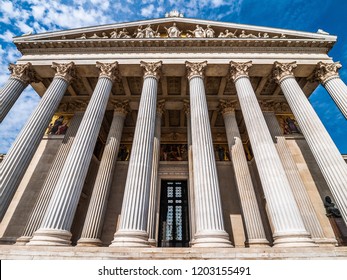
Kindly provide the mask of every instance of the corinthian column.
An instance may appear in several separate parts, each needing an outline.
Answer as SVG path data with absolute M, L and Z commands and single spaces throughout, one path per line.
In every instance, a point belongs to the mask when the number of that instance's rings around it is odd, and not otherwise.
M 247 243 L 250 247 L 269 246 L 269 243 L 266 237 L 254 189 L 243 146 L 236 119 L 233 103 L 223 101 L 220 105 L 225 125 L 228 143 L 236 179 L 241 205 L 248 238 Z
M 225 231 L 224 227 L 218 179 L 213 147 L 211 131 L 203 79 L 205 68 L 208 62 L 194 63 L 186 61 L 190 91 L 190 107 L 193 155 L 194 165 L 194 176 L 195 198 L 196 230 L 193 247 L 231 247 L 229 236 Z
M 155 121 L 158 81 L 159 79 L 159 70 L 163 62 L 160 61 L 155 63 L 151 63 L 141 62 L 141 66 L 145 69 L 143 86 L 132 148 L 124 194 L 123 199 L 120 224 L 117 232 L 115 233 L 113 243 L 109 246 L 130 247 L 145 247 L 149 246 L 147 228 L 150 190 L 151 182 L 151 175 L 153 155 L 153 141 L 155 129 Z
M 59 64 L 53 63 L 52 67 L 57 71 L 52 82 L 48 88 L 34 111 L 16 139 L 0 166 L 0 221 L 1 221 L 20 182 L 39 144 L 41 139 L 59 104 L 68 86 L 74 75 L 74 63 L 71 62 L 67 64 Z
M 283 246 L 287 247 L 302 246 L 314 246 L 313 241 L 309 238 L 309 234 L 306 230 L 287 178 L 281 162 L 273 142 L 248 76 L 248 70 L 252 64 L 251 62 L 241 63 L 230 61 L 230 70 L 231 78 L 234 80 L 240 105 L 252 147 L 259 175 L 265 195 L 269 218 L 272 223 L 274 243 L 274 246 Z
M 16 101 L 24 89 L 32 82 L 36 82 L 37 80 L 35 76 L 35 73 L 30 62 L 29 63 L 16 65 L 11 63 L 9 67 L 11 74 L 10 78 L 0 92 L 0 123 L 1 123 Z
M 105 148 L 102 157 L 95 182 L 82 232 L 81 237 L 78 241 L 78 246 L 101 246 L 102 242 L 100 239 L 103 222 L 108 200 L 110 187 L 111 187 L 119 149 L 125 117 L 127 116 L 128 102 L 123 103 L 116 103 L 111 126 L 108 135 Z
M 60 175 L 40 228 L 36 231 L 28 245 L 70 245 L 71 234 L 70 230 L 74 216 L 85 180 L 89 165 L 104 115 L 113 83 L 116 78 L 117 62 L 109 64 L 104 64 L 97 62 L 96 66 L 101 70 L 98 81 L 83 118 Z
M 161 122 L 163 113 L 165 109 L 165 99 L 158 102 L 156 115 L 155 128 L 154 138 L 153 153 L 153 159 L 151 177 L 151 186 L 149 203 L 148 218 L 148 225 L 149 243 L 153 246 L 155 246 L 156 242 L 155 238 L 156 220 L 157 197 L 158 179 L 158 174 L 160 155 L 160 149 L 161 127 Z
M 17 239 L 16 245 L 24 245 L 29 242 L 32 237 L 34 232 L 38 229 L 42 221 L 53 193 L 61 171 L 69 152 L 77 131 L 81 122 L 84 112 L 80 111 L 81 112 L 76 112 L 71 121 L 68 129 L 61 144 L 43 185 L 40 193 L 36 200 L 36 203 L 34 207 L 21 237 Z
M 347 166 L 340 153 L 316 113 L 298 84 L 293 73 L 293 69 L 297 66 L 295 62 L 289 63 L 283 63 L 275 62 L 274 71 L 274 76 L 281 88 L 309 146 L 324 177 L 331 191 L 344 220 L 347 224 Z
M 340 78 L 338 71 L 342 66 L 339 62 L 333 63 L 329 63 L 319 62 L 316 69 L 315 74 L 316 79 L 320 81 L 325 88 L 333 99 L 340 110 L 347 120 L 347 86 Z

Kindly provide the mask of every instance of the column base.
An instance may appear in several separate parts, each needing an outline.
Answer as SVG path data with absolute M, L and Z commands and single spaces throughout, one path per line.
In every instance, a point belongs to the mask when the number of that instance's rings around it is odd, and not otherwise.
M 109 247 L 150 247 L 148 240 L 148 234 L 146 231 L 134 230 L 120 230 L 115 233 L 114 238 L 114 239 Z
M 34 234 L 32 238 L 28 244 L 27 242 L 27 246 L 70 246 L 71 244 L 71 238 L 72 234 L 68 231 L 67 230 L 53 229 L 38 229 Z
M 338 243 L 336 239 L 332 238 L 313 238 L 313 241 L 321 247 L 324 246 L 324 247 L 327 246 L 331 246 L 335 247 L 338 246 Z
M 17 239 L 15 244 L 13 245 L 23 246 L 27 244 L 32 238 L 32 236 L 22 236 Z
M 311 239 L 309 234 L 306 232 L 307 233 L 303 233 L 299 232 L 301 233 L 296 233 L 278 234 L 274 234 L 273 237 L 274 240 L 273 247 L 317 247 L 318 245 Z
M 269 241 L 266 239 L 251 239 L 247 241 L 246 240 L 245 245 L 248 247 L 270 247 Z
M 149 245 L 152 247 L 156 247 L 157 243 L 155 239 L 148 239 Z
M 77 241 L 77 245 L 75 246 L 82 247 L 99 247 L 103 245 L 102 241 L 100 239 L 96 238 L 81 238 Z
M 229 235 L 224 231 L 201 231 L 197 233 L 196 233 L 194 237 L 194 242 L 192 242 L 192 247 L 210 247 L 214 248 L 218 247 L 219 248 L 223 248 L 227 247 L 228 248 L 232 248 L 233 246 L 230 241 L 229 239 Z

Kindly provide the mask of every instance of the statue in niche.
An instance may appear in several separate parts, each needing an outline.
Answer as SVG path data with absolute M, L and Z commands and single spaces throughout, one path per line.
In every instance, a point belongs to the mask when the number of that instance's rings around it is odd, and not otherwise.
M 324 205 L 326 209 L 327 215 L 329 217 L 340 218 L 342 217 L 341 213 L 338 208 L 335 207 L 335 204 L 334 204 L 329 196 L 326 196 L 324 201 Z
M 129 154 L 129 150 L 127 146 L 125 144 L 121 144 L 119 148 L 118 159 L 118 160 L 123 161 L 124 161 L 128 160 Z
M 243 31 L 242 29 L 240 36 L 239 34 L 239 38 L 256 38 L 258 37 L 254 35 L 250 33 L 251 34 L 246 34 L 244 29 Z
M 118 29 L 115 29 L 110 33 L 111 37 L 109 38 L 113 38 L 111 39 L 117 38 L 118 35 L 117 30 Z
M 193 37 L 198 38 L 202 38 L 206 37 L 206 34 L 204 29 L 198 25 L 196 25 L 196 29 L 192 31 L 190 30 L 187 31 L 193 35 Z
M 237 30 L 233 33 L 234 32 L 230 32 L 227 28 L 225 31 L 225 33 L 221 32 L 218 37 L 221 38 L 237 38 L 237 36 L 235 35 L 237 31 Z
M 119 32 L 117 36 L 117 38 L 123 39 L 127 39 L 132 37 L 130 36 L 128 30 L 127 32 L 126 28 L 124 28 L 120 31 Z
M 177 28 L 176 23 L 173 23 L 173 26 L 172 26 L 168 28 L 164 27 L 166 29 L 168 37 L 171 38 L 175 38 L 180 37 L 181 33 L 181 31 Z
M 207 27 L 205 31 L 206 36 L 207 38 L 211 38 L 215 37 L 214 34 L 215 36 L 215 32 L 211 27 L 211 25 L 207 25 Z

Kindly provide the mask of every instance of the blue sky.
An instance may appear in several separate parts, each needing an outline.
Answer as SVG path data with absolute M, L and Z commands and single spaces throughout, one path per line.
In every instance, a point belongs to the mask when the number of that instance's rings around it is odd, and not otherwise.
M 15 63 L 20 54 L 12 43 L 12 37 L 31 31 L 35 33 L 112 23 L 163 17 L 165 13 L 173 9 L 177 9 L 187 17 L 257 25 L 313 32 L 322 29 L 339 38 L 330 54 L 334 61 L 340 61 L 343 66 L 340 72 L 341 78 L 347 83 L 347 22 L 346 18 L 347 6 L 347 0 L 335 0 L 331 1 L 321 0 L 269 0 L 265 1 L 255 0 L 194 0 L 190 1 L 180 0 L 161 0 L 157 1 L 149 0 L 136 1 L 132 0 L 117 1 L 95 0 L 57 0 L 53 1 L 31 0 L 16 1 L 0 0 L 0 89 L 9 78 L 8 63 Z M 340 112 L 324 88 L 320 87 L 310 96 L 310 101 L 342 154 L 347 154 L 347 121 Z M 23 93 L 0 126 L 0 153 L 6 153 L 16 136 L 39 101 L 39 97 L 29 86 Z

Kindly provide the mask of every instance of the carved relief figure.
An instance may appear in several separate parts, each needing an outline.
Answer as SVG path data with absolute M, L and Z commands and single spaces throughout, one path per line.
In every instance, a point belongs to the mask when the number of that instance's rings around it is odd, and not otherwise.
M 87 38 L 85 33 L 83 33 L 81 37 L 77 37 L 76 39 L 86 39 Z
M 211 38 L 216 37 L 214 36 L 215 32 L 211 27 L 210 25 L 207 25 L 207 27 L 205 31 L 206 36 L 207 38 Z
M 243 31 L 242 29 L 240 36 L 239 34 L 239 38 L 256 38 L 258 37 L 252 34 L 246 34 L 244 29 Z
M 137 28 L 137 32 L 134 33 L 135 38 L 144 38 L 144 31 L 142 26 L 140 26 Z
M 123 28 L 118 34 L 117 38 L 128 39 L 126 38 L 131 38 L 131 35 L 130 37 L 128 30 L 127 32 L 126 28 Z
M 225 31 L 225 33 L 221 32 L 218 37 L 221 38 L 237 38 L 237 36 L 235 35 L 237 31 L 237 30 L 233 33 L 234 32 L 230 32 L 227 28 Z
M 91 37 L 88 38 L 92 39 L 95 39 L 100 38 L 95 32 Z
M 112 39 L 117 38 L 118 34 L 117 33 L 117 29 L 115 29 L 110 33 L 111 37 L 109 38 L 114 38 Z
M 144 30 L 145 38 L 154 38 L 156 34 L 156 32 L 152 29 L 150 24 L 148 24 L 146 28 Z
M 171 38 L 176 38 L 180 36 L 181 32 L 176 26 L 176 23 L 173 23 L 173 26 L 172 26 L 168 28 L 164 27 L 166 29 L 168 37 Z
M 106 33 L 104 32 L 102 32 L 102 37 L 103 39 L 107 39 L 108 37 Z
M 196 25 L 196 29 L 192 31 L 190 30 L 187 31 L 190 32 L 193 36 L 193 37 L 197 38 L 201 38 L 206 37 L 206 34 L 204 29 L 198 25 Z

